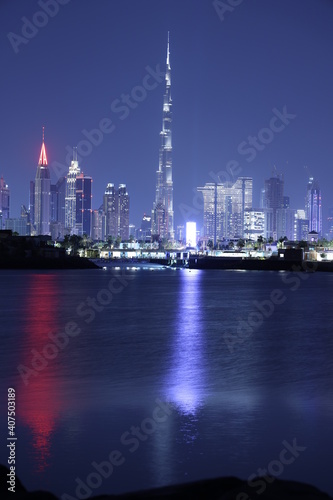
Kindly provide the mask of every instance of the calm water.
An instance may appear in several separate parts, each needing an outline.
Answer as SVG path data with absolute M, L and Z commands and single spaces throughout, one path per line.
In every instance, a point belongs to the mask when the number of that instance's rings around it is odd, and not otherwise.
M 88 476 L 93 494 L 122 492 L 217 476 L 235 475 L 246 479 L 260 468 L 273 467 L 282 478 L 308 482 L 333 495 L 331 467 L 333 451 L 333 274 L 318 273 L 303 275 L 304 280 L 286 273 L 262 272 L 163 270 L 127 270 L 128 280 L 119 270 L 43 272 L 1 271 L 1 406 L 5 409 L 7 386 L 13 386 L 17 392 L 17 457 L 18 475 L 28 489 L 49 489 L 59 496 L 65 493 L 75 498 L 76 479 L 80 478 L 85 484 Z M 280 466 L 277 462 L 285 441 L 291 444 L 295 440 L 303 449 L 291 464 Z M 66 327 L 70 333 L 77 333 L 58 354 L 50 344 L 49 333 L 60 334 Z M 31 369 L 34 353 L 44 351 L 52 358 L 45 367 L 38 365 L 38 371 L 24 373 L 26 385 L 18 370 Z M 108 461 L 112 450 L 119 450 L 112 456 L 117 464 L 112 470 L 105 464 L 103 480 L 92 464 Z M 275 305 L 265 303 L 266 318 L 262 319 L 254 302 L 268 301 L 274 289 Z M 95 310 L 86 303 L 89 298 L 98 298 Z M 156 400 L 169 403 L 167 409 L 157 409 Z M 1 446 L 1 463 L 7 463 L 5 447 Z M 137 426 L 141 427 L 139 437 L 132 436 Z M 104 292 L 110 284 L 113 293 Z

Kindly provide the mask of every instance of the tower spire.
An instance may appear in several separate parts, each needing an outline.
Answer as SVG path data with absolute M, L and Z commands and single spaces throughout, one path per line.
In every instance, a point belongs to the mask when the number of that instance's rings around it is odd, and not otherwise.
M 167 52 L 167 57 L 166 64 L 168 69 L 170 69 L 170 33 L 168 30 L 168 35 Z
M 173 199 L 172 161 L 172 109 L 171 86 L 170 46 L 170 33 L 168 32 L 166 67 L 165 80 L 165 91 L 163 101 L 163 110 L 162 129 L 160 133 L 161 143 L 159 154 L 159 167 L 157 171 L 155 200 L 152 213 L 152 234 L 157 235 L 161 238 L 166 238 L 170 240 L 174 240 L 174 222 Z
M 47 159 L 45 146 L 44 139 L 44 129 L 45 127 L 43 125 L 42 130 L 43 130 L 42 135 L 42 145 L 39 160 L 38 165 L 45 166 L 47 166 Z

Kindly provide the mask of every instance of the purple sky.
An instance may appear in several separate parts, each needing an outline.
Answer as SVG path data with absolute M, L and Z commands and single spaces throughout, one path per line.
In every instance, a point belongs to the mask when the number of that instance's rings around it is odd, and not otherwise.
M 29 181 L 34 179 L 40 150 L 43 124 L 49 164 L 67 165 L 67 149 L 86 139 L 82 131 L 96 129 L 107 117 L 115 127 L 112 132 L 102 134 L 102 141 L 83 157 L 79 167 L 93 178 L 93 208 L 99 208 L 107 182 L 126 183 L 131 199 L 130 221 L 138 226 L 144 212 L 150 213 L 155 191 L 155 172 L 158 166 L 159 134 L 161 127 L 164 84 L 160 83 L 128 112 L 117 111 L 119 103 L 111 105 L 124 94 L 141 91 L 134 88 L 146 81 L 153 87 L 154 79 L 145 80 L 148 65 L 153 70 L 158 64 L 164 72 L 167 36 L 170 29 L 173 109 L 173 168 L 175 225 L 184 223 L 182 207 L 195 208 L 190 217 L 200 221 L 200 215 L 193 205 L 194 188 L 212 180 L 210 172 L 225 171 L 228 161 L 239 162 L 241 175 L 254 176 L 254 205 L 259 205 L 259 193 L 264 179 L 269 177 L 274 165 L 285 176 L 285 194 L 290 195 L 292 208 L 304 208 L 304 198 L 309 172 L 317 178 L 322 189 L 324 208 L 333 207 L 333 93 L 332 49 L 333 45 L 333 2 L 329 0 L 270 0 L 240 1 L 239 5 L 219 15 L 212 0 L 50 0 L 49 8 L 58 9 L 56 15 L 40 15 L 42 0 L 2 0 L 0 4 L 0 54 L 2 65 L 0 84 L 1 108 L 1 128 L 0 171 L 11 188 L 11 216 L 18 216 L 21 203 L 28 204 Z M 260 150 L 247 154 L 238 153 L 239 145 L 258 135 L 267 143 L 258 142 Z M 288 114 L 297 115 L 280 131 L 281 121 L 272 121 L 274 108 L 281 112 L 285 105 Z M 23 18 L 46 26 L 25 32 Z M 25 38 L 7 37 L 10 32 Z M 242 144 L 243 152 L 250 146 Z M 53 182 L 57 173 L 52 169 Z

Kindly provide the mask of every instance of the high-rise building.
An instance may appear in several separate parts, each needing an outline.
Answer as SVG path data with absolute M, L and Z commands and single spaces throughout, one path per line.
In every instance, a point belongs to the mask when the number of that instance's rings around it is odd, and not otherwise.
M 30 181 L 29 200 L 29 204 L 30 220 L 31 226 L 33 229 L 35 222 L 35 215 L 34 211 L 35 201 L 35 183 L 34 181 Z
M 60 177 L 57 182 L 56 184 L 57 200 L 57 222 L 59 222 L 64 228 L 65 226 L 65 216 L 66 194 L 66 190 L 67 184 L 66 177 Z
M 203 194 L 204 206 L 204 237 L 208 239 L 212 239 L 215 245 L 219 239 L 228 238 L 242 238 L 244 234 L 244 212 L 252 207 L 252 178 L 248 177 L 239 177 L 234 184 L 228 182 L 216 184 L 212 183 L 206 183 L 204 187 L 196 188 Z
M 283 196 L 283 207 L 281 208 L 286 208 L 284 209 L 290 208 L 290 197 L 288 196 Z
M 310 177 L 307 187 L 307 191 L 305 205 L 305 209 L 306 217 L 309 221 L 309 232 L 316 231 L 320 236 L 322 232 L 322 214 L 321 195 L 321 191 L 318 182 L 312 177 Z
M 230 186 L 228 194 L 230 201 L 231 210 L 229 210 L 230 214 L 228 225 L 227 237 L 243 237 L 244 227 L 244 212 L 252 207 L 253 183 L 253 179 L 249 177 L 239 177 L 234 184 Z
M 151 226 L 152 228 L 151 220 L 151 216 L 144 214 L 142 219 L 140 228 L 136 230 L 136 236 L 137 240 L 145 242 L 147 242 L 151 240 Z
M 48 165 L 44 140 L 44 127 L 43 130 L 43 140 L 38 164 L 35 178 L 34 213 L 34 219 L 35 233 L 38 235 L 50 235 L 50 195 L 51 189 L 50 172 L 47 165 Z
M 296 212 L 294 220 L 294 240 L 297 241 L 307 241 L 308 237 L 309 229 L 309 221 L 306 217 L 305 210 L 296 210 Z
M 10 202 L 10 190 L 8 186 L 5 182 L 3 177 L 1 175 L 0 182 L 0 210 L 2 222 L 0 229 L 3 229 L 5 226 L 5 222 L 8 218 L 9 220 Z
M 274 237 L 273 226 L 273 208 L 264 208 L 264 237 L 268 242 L 272 237 L 273 241 L 277 237 Z
M 174 240 L 174 223 L 173 200 L 172 160 L 172 109 L 171 86 L 170 46 L 168 34 L 167 56 L 166 63 L 166 70 L 165 79 L 166 87 L 163 104 L 163 112 L 162 129 L 160 133 L 161 143 L 159 154 L 159 167 L 157 171 L 155 201 L 153 205 L 152 216 L 152 236 L 157 236 L 161 239 Z
M 326 221 L 326 235 L 327 239 L 332 240 L 333 238 L 333 207 L 329 207 L 328 210 Z
M 295 224 L 295 219 L 297 212 L 296 210 L 289 208 L 281 208 L 276 210 L 277 232 L 277 239 L 285 237 L 290 241 L 294 240 L 294 236 L 295 232 L 294 228 Z
M 118 235 L 121 237 L 122 241 L 129 239 L 129 196 L 125 184 L 119 184 L 118 195 Z
M 101 226 L 100 222 L 99 211 L 97 210 L 93 210 L 92 213 L 92 230 L 91 237 L 93 241 L 99 241 L 102 239 L 101 236 Z
M 81 236 L 84 235 L 91 236 L 92 216 L 92 178 L 81 173 L 76 177 L 76 185 L 75 189 L 76 193 L 76 214 L 75 233 Z
M 203 220 L 204 232 L 203 236 L 208 239 L 212 239 L 215 245 L 218 239 L 223 237 L 223 205 L 224 207 L 223 198 L 223 184 L 206 183 L 204 187 L 197 187 L 198 191 L 202 193 L 204 203 Z
M 56 186 L 57 185 L 51 184 L 50 189 L 50 222 L 52 223 L 57 222 L 58 206 L 58 198 Z
M 250 209 L 246 209 L 244 213 L 244 238 L 252 240 L 257 242 L 258 236 L 265 237 L 265 213 L 264 209 L 258 209 L 252 208 Z
M 272 237 L 277 240 L 277 222 L 276 211 L 284 207 L 284 197 L 283 195 L 284 183 L 282 175 L 277 173 L 275 167 L 271 178 L 265 180 L 264 187 L 264 193 L 263 208 L 272 209 L 273 213 L 272 224 Z
M 117 205 L 117 191 L 113 183 L 108 183 L 105 192 L 103 199 L 103 207 L 106 219 L 106 238 L 110 237 L 117 237 L 118 233 L 118 228 Z
M 126 186 L 125 184 L 120 184 L 118 191 L 113 184 L 109 183 L 106 188 L 103 200 L 103 206 L 106 219 L 106 238 L 111 237 L 115 238 L 119 236 L 123 241 L 129 239 L 129 197 Z
M 103 241 L 107 238 L 105 238 L 106 230 L 106 217 L 104 212 L 103 205 L 101 205 L 101 207 L 97 210 L 93 210 L 92 215 L 92 234 L 91 236 L 94 241 Z
M 19 218 L 10 218 L 6 219 L 5 224 L 5 228 L 6 230 L 10 230 L 14 233 L 16 233 L 20 236 L 29 236 L 30 234 L 30 227 L 27 223 L 26 219 L 25 219 L 21 217 Z
M 76 215 L 76 177 L 80 174 L 80 170 L 77 158 L 77 153 L 74 148 L 74 157 L 69 167 L 69 171 L 67 177 L 66 186 L 65 209 L 65 226 L 71 233 L 75 233 Z
M 129 236 L 130 238 L 134 238 L 135 239 L 136 232 L 136 228 L 134 224 L 129 224 Z
M 61 177 L 55 185 L 51 184 L 50 203 L 50 228 L 51 236 L 52 240 L 62 240 L 64 236 L 65 222 L 65 208 L 66 186 L 66 177 Z

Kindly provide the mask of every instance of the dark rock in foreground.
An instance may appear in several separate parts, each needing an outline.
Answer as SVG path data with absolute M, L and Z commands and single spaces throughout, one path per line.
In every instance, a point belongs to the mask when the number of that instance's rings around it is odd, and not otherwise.
M 104 495 L 91 497 L 92 500 L 142 500 L 146 499 L 151 500 L 166 499 L 215 500 L 250 500 L 254 499 L 269 500 L 287 500 L 291 499 L 306 500 L 325 500 L 333 499 L 329 495 L 321 492 L 315 487 L 302 483 L 291 481 L 286 481 L 270 478 L 266 481 L 264 477 L 260 479 L 261 487 L 259 484 L 255 487 L 248 485 L 247 481 L 232 477 L 224 478 L 212 479 L 165 487 L 144 491 L 118 495 Z M 0 494 L 1 500 L 8 500 L 14 498 L 20 500 L 56 500 L 56 497 L 50 493 L 41 491 L 35 492 L 27 492 L 20 482 L 16 477 L 16 490 L 15 494 L 9 492 L 6 485 L 8 470 L 5 466 L 0 466 Z M 262 485 L 266 486 L 264 492 Z

